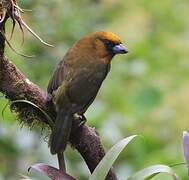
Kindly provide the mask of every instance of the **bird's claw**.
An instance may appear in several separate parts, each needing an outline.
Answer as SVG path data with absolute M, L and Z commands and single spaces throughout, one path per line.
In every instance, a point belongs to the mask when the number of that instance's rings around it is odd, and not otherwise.
M 83 115 L 75 114 L 75 116 L 74 114 L 75 118 L 81 121 L 78 126 L 79 127 L 83 126 L 86 122 L 87 120 L 85 116 Z
M 86 117 L 83 115 L 81 117 L 81 122 L 79 123 L 79 127 L 83 126 L 83 124 L 84 126 L 87 121 Z

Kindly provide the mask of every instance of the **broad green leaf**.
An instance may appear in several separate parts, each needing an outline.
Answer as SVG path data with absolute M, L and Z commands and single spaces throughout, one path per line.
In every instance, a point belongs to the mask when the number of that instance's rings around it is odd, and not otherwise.
M 97 166 L 94 171 L 89 178 L 89 180 L 104 180 L 110 169 L 115 161 L 119 155 L 123 150 L 127 144 L 134 139 L 137 135 L 132 135 L 120 141 L 111 148 L 106 154 Z
M 127 179 L 128 180 L 148 180 L 160 173 L 166 173 L 170 175 L 175 180 L 179 180 L 179 178 L 169 166 L 163 165 L 155 165 L 148 167 L 139 171 Z

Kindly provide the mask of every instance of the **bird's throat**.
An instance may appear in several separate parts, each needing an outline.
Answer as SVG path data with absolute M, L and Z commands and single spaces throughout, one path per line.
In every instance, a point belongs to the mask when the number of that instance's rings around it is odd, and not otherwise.
M 107 54 L 109 53 L 105 54 L 104 54 L 100 56 L 101 63 L 102 62 L 105 64 L 109 64 L 114 56 L 115 55 Z

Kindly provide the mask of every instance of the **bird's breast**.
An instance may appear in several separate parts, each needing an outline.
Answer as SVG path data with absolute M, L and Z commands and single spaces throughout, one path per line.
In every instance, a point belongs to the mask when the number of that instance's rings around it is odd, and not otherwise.
M 75 75 L 70 81 L 69 86 L 69 95 L 70 99 L 72 102 L 80 107 L 83 107 L 90 102 L 92 101 L 90 100 L 95 98 L 101 85 L 107 74 L 108 70 L 107 71 L 107 66 L 98 66 L 96 65 L 92 67 L 84 67 L 78 72 Z

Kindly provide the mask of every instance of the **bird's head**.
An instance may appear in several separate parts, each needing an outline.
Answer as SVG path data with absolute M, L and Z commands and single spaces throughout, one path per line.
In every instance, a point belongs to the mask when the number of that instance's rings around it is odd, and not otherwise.
M 114 56 L 114 55 L 119 54 L 124 54 L 128 53 L 128 49 L 123 45 L 119 37 L 113 33 L 111 32 L 106 32 L 100 31 L 102 32 L 98 32 L 90 34 L 81 38 L 76 45 L 76 46 L 78 45 L 88 53 L 89 53 L 90 50 L 90 53 L 96 56 L 103 61 L 109 63 Z
M 112 55 L 121 54 L 123 54 L 128 53 L 128 49 L 122 44 L 121 40 L 118 36 L 111 32 L 98 32 L 94 34 L 95 40 L 94 39 L 95 47 L 98 51 L 100 49 L 107 52 L 108 53 Z

